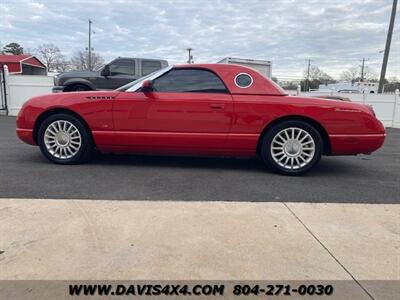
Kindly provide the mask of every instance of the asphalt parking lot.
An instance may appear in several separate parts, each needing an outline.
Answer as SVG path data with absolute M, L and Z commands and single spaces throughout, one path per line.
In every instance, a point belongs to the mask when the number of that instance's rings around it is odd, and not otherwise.
M 384 147 L 370 156 L 338 157 L 323 157 L 318 167 L 304 177 L 288 177 L 271 173 L 256 159 L 168 157 L 133 155 L 96 155 L 89 164 L 74 166 L 62 166 L 49 163 L 42 156 L 38 148 L 23 143 L 15 136 L 15 117 L 0 116 L 0 198 L 90 199 L 129 200 L 181 200 L 228 201 L 307 202 L 390 203 L 400 203 L 400 129 L 387 129 L 388 135 Z

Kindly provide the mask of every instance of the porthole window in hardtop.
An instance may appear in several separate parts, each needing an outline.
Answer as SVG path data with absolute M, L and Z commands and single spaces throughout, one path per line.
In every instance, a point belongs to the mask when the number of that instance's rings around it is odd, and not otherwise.
M 189 92 L 212 93 L 226 93 L 228 92 L 225 86 L 219 77 L 212 72 L 207 70 L 199 69 L 181 69 L 177 68 L 172 70 L 158 78 L 154 80 L 153 87 L 155 91 L 160 92 Z
M 241 88 L 245 88 L 249 87 L 253 83 L 253 79 L 249 74 L 245 73 L 239 73 L 235 78 L 234 80 L 236 85 Z

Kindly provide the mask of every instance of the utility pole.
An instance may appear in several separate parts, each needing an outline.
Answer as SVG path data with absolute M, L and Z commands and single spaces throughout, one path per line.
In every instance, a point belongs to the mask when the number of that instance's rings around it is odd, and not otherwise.
M 187 63 L 190 64 L 194 63 L 193 62 L 193 56 L 191 55 L 191 51 L 195 49 L 188 47 L 190 48 L 185 49 L 188 51 L 188 59 Z
M 311 59 L 308 59 L 307 75 L 307 78 L 305 86 L 305 92 L 307 92 L 309 88 L 309 79 L 310 73 Z
M 89 36 L 88 43 L 88 63 L 89 71 L 92 71 L 91 56 L 91 26 L 92 22 L 89 18 L 89 33 L 88 38 Z
M 362 59 L 361 72 L 361 77 L 360 82 L 363 82 L 364 80 L 365 71 L 364 73 L 365 67 L 365 61 L 368 60 L 364 58 Z
M 391 15 L 388 32 L 386 42 L 382 66 L 380 77 L 379 85 L 378 89 L 378 93 L 382 93 L 386 72 L 389 54 L 392 37 L 395 18 L 397 5 L 397 0 L 393 0 L 393 3 Z

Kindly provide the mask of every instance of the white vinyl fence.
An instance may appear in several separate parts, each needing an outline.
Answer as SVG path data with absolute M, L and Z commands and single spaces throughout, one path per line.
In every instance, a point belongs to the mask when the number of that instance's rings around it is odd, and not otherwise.
M 11 75 L 6 71 L 5 81 L 6 83 L 5 93 L 7 104 L 8 111 L 8 115 L 15 116 L 17 115 L 21 107 L 25 101 L 32 97 L 51 93 L 53 85 L 53 77 L 48 76 L 34 75 Z

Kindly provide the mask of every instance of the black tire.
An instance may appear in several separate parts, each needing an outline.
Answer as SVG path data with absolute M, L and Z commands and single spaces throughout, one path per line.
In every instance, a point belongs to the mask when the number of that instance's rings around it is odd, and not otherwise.
M 38 135 L 38 144 L 43 155 L 50 161 L 54 163 L 61 164 L 79 164 L 83 163 L 87 161 L 93 149 L 93 144 L 90 132 L 82 121 L 75 117 L 71 115 L 63 113 L 59 113 L 50 116 L 42 122 L 39 128 Z M 46 145 L 45 138 L 45 133 L 48 128 L 57 121 L 63 122 L 64 121 L 68 122 L 74 126 L 78 131 L 80 135 L 79 142 L 80 140 L 80 146 L 75 148 L 78 148 L 77 152 L 71 157 L 56 157 L 55 154 L 52 154 Z
M 320 134 L 313 126 L 306 122 L 294 120 L 290 121 L 284 121 L 276 125 L 272 128 L 262 137 L 261 156 L 265 164 L 272 170 L 284 175 L 301 175 L 309 171 L 319 163 L 323 150 L 323 142 Z M 291 150 L 286 150 L 291 147 L 289 146 L 284 147 L 285 143 L 281 146 L 284 149 L 280 150 L 274 150 L 277 145 L 276 142 L 283 142 L 277 135 L 285 133 L 285 129 L 288 129 L 289 135 L 293 127 L 296 136 L 300 131 L 305 137 L 308 133 L 307 139 L 311 142 L 311 147 L 314 146 L 314 150 L 309 150 L 308 146 L 300 147 L 296 143 L 295 148 L 292 143 Z M 303 163 L 298 165 L 294 162 L 295 158 L 291 159 L 291 155 L 297 155 L 292 153 L 288 154 L 290 151 L 294 151 L 298 153 L 305 153 L 307 156 L 300 155 L 307 158 L 307 160 L 300 160 L 299 156 L 292 156 L 298 158 L 296 161 Z M 283 161 L 279 163 L 275 161 L 285 157 L 289 157 L 289 161 L 292 161 L 296 168 L 290 167 L 293 169 L 289 169 L 289 166 L 284 167 L 286 158 L 281 159 Z M 275 137 L 276 139 L 274 143 L 274 148 L 271 148 Z M 271 151 L 275 151 L 275 160 Z M 283 154 L 279 154 L 280 152 L 281 150 Z
M 83 91 L 87 91 L 92 90 L 87 85 L 81 84 L 73 84 L 69 86 L 65 89 L 66 92 Z

